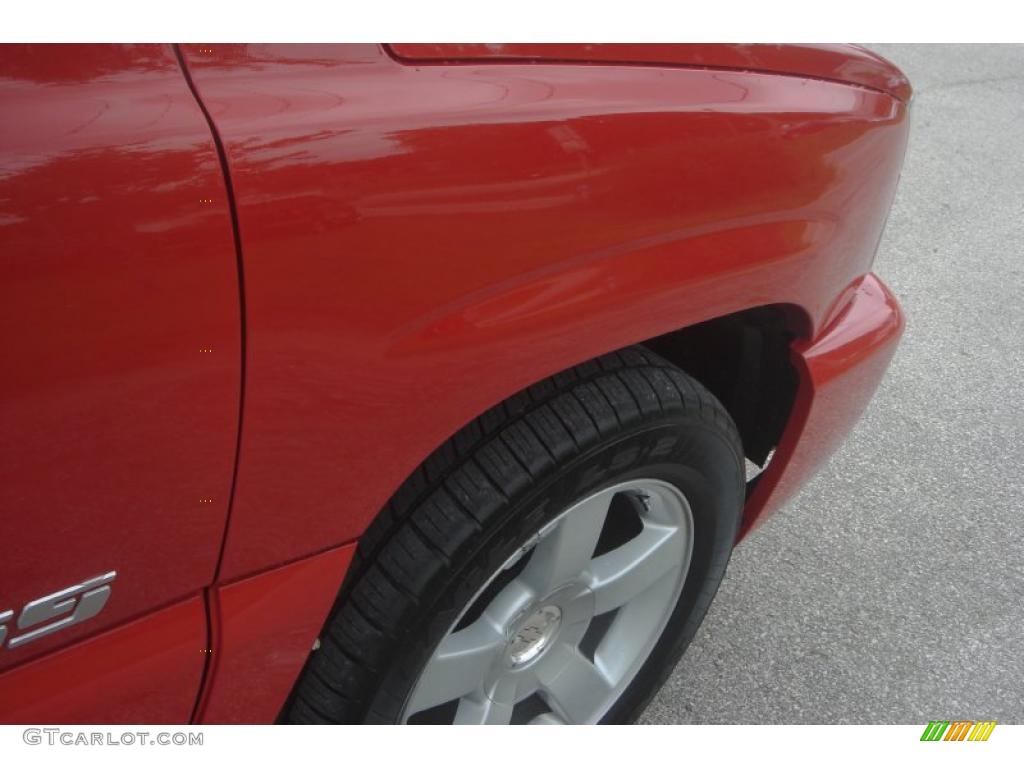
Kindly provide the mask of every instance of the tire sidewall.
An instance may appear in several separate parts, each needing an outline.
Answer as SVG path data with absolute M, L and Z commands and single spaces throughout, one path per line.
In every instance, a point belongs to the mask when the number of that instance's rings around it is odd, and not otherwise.
M 511 498 L 483 529 L 475 547 L 452 562 L 450 575 L 434 600 L 425 601 L 417 620 L 413 622 L 371 704 L 374 720 L 397 722 L 422 670 L 438 644 L 501 566 L 541 528 L 579 500 L 605 487 L 640 478 L 654 478 L 671 484 L 682 492 L 690 506 L 694 523 L 694 540 L 690 566 L 680 596 L 656 644 L 630 684 L 600 720 L 604 723 L 624 723 L 636 718 L 670 672 L 693 637 L 723 577 L 742 514 L 744 480 L 742 455 L 728 432 L 694 414 L 660 414 L 654 419 L 605 437 L 596 447 L 554 467 L 517 497 Z

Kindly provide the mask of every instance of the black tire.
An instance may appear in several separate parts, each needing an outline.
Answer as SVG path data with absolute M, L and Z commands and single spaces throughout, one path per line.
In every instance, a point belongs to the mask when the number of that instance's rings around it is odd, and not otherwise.
M 735 540 L 744 501 L 744 460 L 737 428 L 720 403 L 697 382 L 644 348 L 634 347 L 590 361 L 528 388 L 471 422 L 427 459 L 395 494 L 359 542 L 358 551 L 334 609 L 282 715 L 282 721 L 296 723 L 397 722 L 423 666 L 437 644 L 491 575 L 544 524 L 587 492 L 632 478 L 651 477 L 670 482 L 685 494 L 693 513 L 693 554 L 682 592 L 662 635 L 634 679 L 603 718 L 601 722 L 630 722 L 638 716 L 688 646 L 721 582 Z

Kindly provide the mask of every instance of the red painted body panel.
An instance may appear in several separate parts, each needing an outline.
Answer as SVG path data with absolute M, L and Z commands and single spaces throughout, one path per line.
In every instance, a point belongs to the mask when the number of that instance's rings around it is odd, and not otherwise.
M 236 578 L 358 536 L 410 470 L 464 423 L 522 387 L 586 358 L 699 321 L 754 306 L 783 303 L 800 308 L 811 336 L 827 325 L 849 295 L 847 287 L 868 270 L 897 179 L 906 137 L 905 105 L 880 92 L 828 82 L 745 72 L 653 67 L 519 64 L 409 66 L 397 62 L 375 46 L 268 46 L 184 47 L 190 70 L 226 147 L 236 193 L 244 251 L 248 330 L 246 412 L 237 493 L 223 566 L 225 578 Z
M 740 538 L 794 494 L 825 462 L 845 438 L 861 415 L 887 369 L 904 327 L 903 316 L 895 297 L 875 275 L 869 274 L 856 288 L 852 298 L 841 314 L 817 340 L 796 344 L 793 357 L 802 376 L 792 416 L 775 455 L 747 503 Z
M 0 675 L 0 724 L 47 723 L 76 724 L 110 723 L 185 723 L 190 719 L 206 656 L 202 651 L 207 642 L 203 602 L 198 596 L 100 634 Z
M 224 529 L 236 448 L 240 374 L 240 323 L 236 260 L 223 178 L 211 134 L 169 46 L 6 46 L 0 46 L 0 329 L 5 371 L 0 380 L 0 611 L 19 610 L 26 603 L 112 569 L 118 572 L 108 604 L 98 617 L 18 648 L 0 650 L 0 670 L 198 592 L 212 580 Z
M 213 661 L 203 699 L 195 721 L 207 724 L 249 723 L 258 724 L 274 723 L 334 602 L 355 548 L 353 543 L 217 589 L 215 598 L 216 622 L 213 632 Z
M 220 616 L 209 695 L 197 723 L 270 723 L 276 719 L 334 600 L 355 547 L 348 545 L 219 589 Z M 857 283 L 851 299 L 839 317 L 814 342 L 800 342 L 793 350 L 794 359 L 802 378 L 792 418 L 781 443 L 746 508 L 740 538 L 744 537 L 767 515 L 776 510 L 823 465 L 856 423 L 888 367 L 905 324 L 895 296 L 871 273 Z
M 793 417 L 746 511 L 744 533 L 794 491 L 847 433 L 883 374 L 903 324 L 895 300 L 869 271 L 898 176 L 907 134 L 905 78 L 884 61 L 840 47 L 681 46 L 506 47 L 498 52 L 395 46 L 403 61 L 376 45 L 254 46 L 183 46 L 187 68 L 226 152 L 228 167 L 220 169 L 213 136 L 170 49 L 162 46 L 0 47 L 0 325 L 10 365 L 0 387 L 0 512 L 6 549 L 0 563 L 0 612 L 107 570 L 119 571 L 109 605 L 97 619 L 16 650 L 0 649 L 0 686 L 0 720 L 186 721 L 196 703 L 200 722 L 270 722 L 279 710 L 338 590 L 357 538 L 408 473 L 465 422 L 527 385 L 596 355 L 721 315 L 768 304 L 786 306 L 802 339 L 792 350 L 801 381 Z M 244 259 L 246 316 L 245 407 L 230 525 L 224 537 L 238 434 L 241 365 L 238 273 L 224 170 L 230 172 Z M 209 586 L 213 654 L 199 653 L 208 633 L 199 590 Z
M 911 96 L 910 82 L 899 69 L 879 55 L 858 46 L 833 44 L 590 44 L 406 44 L 390 44 L 389 49 L 400 58 L 423 63 L 442 61 L 542 61 L 656 64 L 768 72 L 844 82 L 884 91 L 906 102 Z

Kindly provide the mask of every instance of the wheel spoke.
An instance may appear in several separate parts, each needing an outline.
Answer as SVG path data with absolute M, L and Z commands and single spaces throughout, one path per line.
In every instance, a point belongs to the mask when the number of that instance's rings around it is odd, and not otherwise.
M 601 493 L 581 502 L 567 512 L 552 531 L 543 537 L 535 548 L 522 576 L 540 594 L 547 594 L 557 587 L 569 582 L 578 577 L 586 568 L 591 558 L 605 522 L 613 493 Z
M 567 628 L 581 624 L 587 624 L 594 617 L 594 597 L 586 587 L 581 586 L 576 594 L 571 593 L 564 598 L 562 604 L 562 625 Z
M 521 579 L 514 579 L 499 592 L 485 609 L 481 620 L 488 621 L 496 632 L 503 633 L 514 618 L 529 605 L 536 595 L 531 586 Z
M 564 725 L 566 724 L 564 720 L 554 712 L 549 712 L 537 716 L 530 720 L 528 724 L 533 725 Z
M 545 659 L 545 669 L 538 672 L 544 697 L 558 717 L 569 723 L 585 723 L 591 719 L 597 706 L 608 696 L 613 685 L 598 668 L 573 647 L 563 645 L 551 652 L 550 658 Z
M 667 574 L 683 565 L 684 555 L 684 536 L 678 528 L 648 524 L 640 534 L 623 545 L 594 559 L 589 566 L 590 578 L 589 585 L 595 599 L 594 614 L 598 615 L 622 606 L 645 591 Z
M 454 720 L 454 724 L 506 724 L 510 723 L 515 702 L 516 688 L 515 684 L 512 680 L 505 678 L 498 681 L 489 695 L 479 694 L 461 699 Z
M 479 620 L 469 626 L 444 638 L 425 668 L 406 709 L 409 715 L 472 693 L 480 688 L 494 661 L 503 648 L 504 638 L 489 621 Z

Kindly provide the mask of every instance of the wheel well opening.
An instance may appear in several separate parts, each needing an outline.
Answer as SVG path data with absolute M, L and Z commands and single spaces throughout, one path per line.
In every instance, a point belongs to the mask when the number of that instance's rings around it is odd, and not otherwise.
M 790 344 L 798 337 L 801 319 L 792 308 L 780 305 L 751 309 L 713 319 L 647 340 L 643 345 L 666 359 L 696 379 L 717 397 L 732 417 L 740 433 L 747 459 L 763 469 L 780 439 L 791 414 L 799 379 L 790 357 Z

